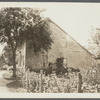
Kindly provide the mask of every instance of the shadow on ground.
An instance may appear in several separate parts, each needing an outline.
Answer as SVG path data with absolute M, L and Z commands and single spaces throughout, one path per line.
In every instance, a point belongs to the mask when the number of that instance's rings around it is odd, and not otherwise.
M 18 82 L 20 81 L 15 80 L 7 84 L 7 87 L 10 88 L 21 88 L 22 87 L 20 83 Z
M 9 88 L 21 88 L 22 87 L 19 81 L 19 78 L 17 76 L 16 78 L 12 76 L 12 73 L 5 73 L 1 76 L 3 76 L 3 78 L 7 80 L 8 81 L 10 81 L 5 85 Z
M 19 78 L 12 77 L 12 73 L 8 72 L 6 72 L 0 75 L 2 76 L 1 79 L 2 79 L 0 85 L 1 87 L 1 85 L 6 87 L 4 88 L 7 88 L 8 91 L 6 92 L 13 93 L 27 93 L 27 90 L 21 86 Z

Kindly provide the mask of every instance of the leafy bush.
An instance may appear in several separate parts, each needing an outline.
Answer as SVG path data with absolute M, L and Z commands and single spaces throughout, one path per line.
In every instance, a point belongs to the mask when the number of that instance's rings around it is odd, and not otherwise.
M 64 68 L 63 62 L 64 58 L 62 56 L 61 58 L 57 58 L 56 61 L 56 67 L 57 65 L 56 73 L 57 75 L 61 74 L 65 74 L 67 72 L 67 68 Z
M 60 75 L 63 77 L 59 77 L 55 74 L 51 74 L 47 76 L 44 74 L 42 74 L 42 85 L 41 82 L 40 77 L 41 77 L 40 73 L 32 72 L 28 74 L 30 74 L 29 76 L 31 77 L 27 77 L 30 79 L 28 79 L 29 81 L 26 80 L 25 77 L 26 79 L 25 73 L 24 77 L 22 77 L 23 75 L 20 77 L 23 78 L 22 81 L 24 87 L 26 87 L 28 81 L 29 83 L 29 91 L 35 93 L 41 93 L 40 88 L 41 85 L 42 87 L 43 93 L 67 93 L 71 92 L 72 93 L 77 92 L 77 77 L 78 76 L 74 75 L 74 73 L 69 76 L 70 77 L 69 79 L 64 76 L 66 75 Z
M 46 76 L 47 75 L 52 73 L 52 63 L 49 63 L 48 67 L 43 67 L 33 68 L 29 67 L 31 73 L 32 72 L 40 73 L 40 69 L 41 71 L 42 69 Z
M 47 68 L 43 68 L 43 72 L 44 70 L 46 77 L 48 74 L 52 74 L 52 66 L 49 65 Z
M 34 72 L 39 73 L 41 69 L 42 71 L 42 68 L 30 68 L 30 72 Z
M 71 67 L 70 66 L 71 72 L 80 72 L 80 69 Z
M 100 84 L 100 64 L 93 66 L 88 69 L 86 73 L 85 78 L 84 78 L 86 83 L 92 85 Z

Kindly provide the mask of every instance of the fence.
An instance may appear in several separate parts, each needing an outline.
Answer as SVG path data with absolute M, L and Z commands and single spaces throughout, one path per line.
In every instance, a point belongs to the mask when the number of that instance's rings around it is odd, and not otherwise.
M 20 73 L 19 75 L 21 79 L 20 82 L 21 83 L 23 87 L 27 89 L 27 92 L 38 93 L 75 93 L 79 92 L 79 93 L 83 91 L 81 90 L 82 84 L 82 77 L 80 73 L 77 73 L 75 72 L 67 74 L 67 73 L 64 75 L 60 75 L 58 76 L 54 73 L 46 76 L 41 69 L 40 73 L 32 72 L 27 71 L 26 73 Z

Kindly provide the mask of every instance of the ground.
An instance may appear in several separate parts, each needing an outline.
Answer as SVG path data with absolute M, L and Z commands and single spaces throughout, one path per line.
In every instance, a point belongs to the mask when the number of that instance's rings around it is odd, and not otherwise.
M 6 85 L 7 85 L 9 81 L 8 81 L 5 79 L 4 79 L 2 75 L 7 72 L 5 71 L 0 71 L 0 93 L 6 93 L 4 92 L 9 93 L 10 92 Z
M 12 73 L 6 72 L 8 71 L 0 70 L 0 93 L 21 93 L 26 92 L 26 89 L 22 88 L 19 84 L 18 81 L 12 78 L 11 79 Z

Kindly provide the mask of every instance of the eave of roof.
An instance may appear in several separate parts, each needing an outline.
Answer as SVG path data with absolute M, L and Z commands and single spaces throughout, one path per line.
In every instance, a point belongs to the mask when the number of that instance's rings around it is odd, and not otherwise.
M 59 26 L 53 21 L 54 20 L 49 19 L 50 22 L 54 24 L 60 29 L 67 35 L 71 38 L 79 45 L 88 53 L 92 56 L 95 56 L 91 53 L 79 43 L 72 37 Z

